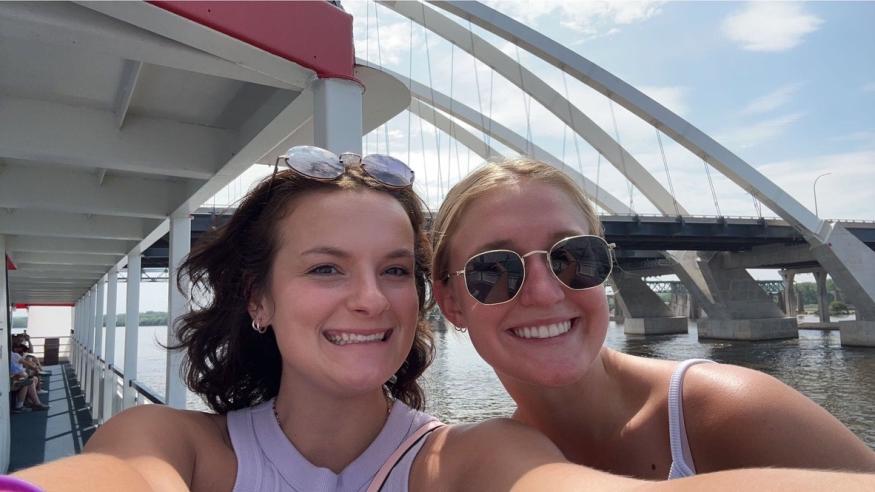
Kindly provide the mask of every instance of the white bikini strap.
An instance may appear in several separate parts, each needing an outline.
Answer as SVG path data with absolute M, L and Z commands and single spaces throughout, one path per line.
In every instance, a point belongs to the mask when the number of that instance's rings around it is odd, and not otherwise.
M 374 478 L 367 489 L 367 492 L 378 492 L 382 487 L 388 477 L 394 468 L 410 449 L 431 432 L 447 425 L 437 420 L 431 420 L 420 427 L 402 443 L 398 447 L 383 465 Z
M 707 359 L 689 359 L 678 364 L 671 377 L 668 395 L 669 427 L 671 453 L 673 462 L 670 471 L 669 478 L 690 476 L 696 473 L 686 433 L 683 412 L 683 382 L 685 374 L 688 368 L 698 363 L 713 362 Z

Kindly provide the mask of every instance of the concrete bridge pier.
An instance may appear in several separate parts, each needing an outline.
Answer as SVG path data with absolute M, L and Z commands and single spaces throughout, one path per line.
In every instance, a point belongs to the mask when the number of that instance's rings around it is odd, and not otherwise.
M 826 324 L 830 322 L 830 316 L 827 286 L 827 272 L 823 270 L 818 270 L 813 272 L 816 283 L 818 306 L 818 310 L 820 321 L 820 323 Z
M 794 286 L 795 272 L 785 270 L 781 270 L 780 273 L 783 283 L 783 299 L 784 313 L 788 316 L 795 316 L 797 312 L 798 308 L 796 292 Z
M 612 280 L 615 290 L 615 301 L 622 311 L 624 319 L 624 332 L 628 334 L 645 335 L 687 333 L 688 329 L 687 317 L 683 316 L 675 316 L 669 308 L 655 292 L 637 275 L 620 272 L 615 272 L 612 276 Z
M 839 322 L 839 326 L 842 346 L 858 346 L 875 347 L 875 253 L 867 247 L 860 247 L 861 242 L 843 227 L 837 224 L 823 221 L 819 237 L 824 239 L 811 248 L 811 252 L 820 265 L 830 274 L 845 296 L 855 306 L 856 320 Z
M 698 321 L 698 338 L 704 339 L 763 340 L 799 337 L 795 315 L 788 318 L 744 268 L 727 268 L 724 263 L 731 259 L 731 253 L 674 251 L 667 254 L 676 274 L 708 316 Z

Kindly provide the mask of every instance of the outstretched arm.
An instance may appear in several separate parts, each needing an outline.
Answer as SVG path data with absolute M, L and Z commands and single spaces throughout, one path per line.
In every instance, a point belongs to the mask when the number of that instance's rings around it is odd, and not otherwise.
M 15 473 L 18 477 L 40 486 L 47 491 L 121 491 L 129 492 L 152 491 L 189 491 L 194 458 L 190 443 L 186 441 L 187 432 L 185 420 L 181 412 L 158 405 L 148 405 L 127 410 L 112 418 L 91 437 L 83 453 L 77 456 L 56 461 Z
M 875 491 L 875 475 L 788 469 L 758 469 L 732 470 L 669 481 L 654 482 L 613 475 L 605 472 L 567 463 L 558 448 L 542 434 L 518 422 L 505 419 L 496 419 L 475 425 L 457 426 L 440 431 L 430 438 L 418 456 L 411 471 L 410 490 L 501 491 L 576 491 L 581 490 L 619 492 L 632 491 L 733 491 L 751 489 L 765 491 L 798 492 L 824 490 Z
M 842 470 L 875 473 L 875 453 L 831 414 L 800 393 L 767 374 L 736 366 L 720 364 L 700 364 L 691 368 L 684 384 L 684 411 L 687 430 L 696 468 L 699 473 L 739 468 L 770 467 Z

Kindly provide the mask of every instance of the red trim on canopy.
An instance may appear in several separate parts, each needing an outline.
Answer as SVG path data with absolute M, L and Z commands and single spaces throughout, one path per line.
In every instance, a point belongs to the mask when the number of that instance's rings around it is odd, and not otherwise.
M 282 2 L 258 1 L 205 1 L 149 0 L 151 4 L 223 33 L 315 71 L 320 78 L 331 77 L 354 78 L 355 56 L 353 42 L 353 17 L 326 1 Z
M 13 261 L 11 259 L 8 255 L 5 255 L 6 265 L 7 270 L 16 270 L 17 268 Z
M 27 309 L 31 307 L 74 307 L 76 304 L 68 303 L 20 303 L 15 305 L 15 309 Z

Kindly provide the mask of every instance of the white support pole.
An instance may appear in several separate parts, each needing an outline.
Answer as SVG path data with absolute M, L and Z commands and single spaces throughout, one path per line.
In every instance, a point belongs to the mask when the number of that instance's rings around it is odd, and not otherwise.
M 0 282 L 0 305 L 4 306 L 0 317 L 0 387 L 3 395 L 8 395 L 10 388 L 9 360 L 10 354 L 9 349 L 6 345 L 7 337 L 11 327 L 7 323 L 8 298 L 7 289 L 7 282 L 6 245 L 5 236 L 0 235 L 0 258 L 2 262 Z M 0 471 L 5 473 L 9 466 L 11 445 L 11 419 L 9 401 L 7 397 L 0 406 Z
M 94 364 L 92 376 L 92 417 L 99 423 L 102 417 L 101 389 L 104 371 L 104 364 L 100 362 L 103 358 L 104 310 L 105 279 L 102 276 L 97 282 L 95 295 L 95 321 L 94 354 Z
M 94 401 L 93 396 L 93 389 L 95 384 L 94 375 L 95 367 L 97 363 L 96 354 L 96 334 L 97 312 L 97 283 L 91 289 L 89 293 L 89 302 L 88 311 L 89 317 L 87 330 L 88 336 L 88 366 L 86 372 L 87 387 L 85 388 L 86 400 L 93 410 Z
M 128 255 L 127 274 L 126 317 L 125 329 L 124 370 L 123 408 L 134 406 L 136 393 L 132 385 L 137 376 L 137 362 L 139 322 L 139 303 L 141 268 L 141 256 L 139 251 L 135 250 Z
M 80 298 L 77 304 L 78 316 L 77 316 L 76 339 L 77 344 L 76 349 L 77 354 L 76 359 L 76 377 L 79 382 L 80 390 L 83 372 L 84 355 L 83 352 L 84 325 L 85 303 L 85 293 Z
M 362 122 L 363 112 L 363 88 L 360 84 L 346 79 L 332 78 L 318 79 L 313 83 L 314 103 L 314 142 L 316 146 L 321 147 L 336 153 L 348 152 L 361 153 L 363 128 Z
M 73 331 L 71 335 L 70 354 L 71 363 L 74 370 L 78 367 L 78 337 L 80 330 L 79 320 L 81 312 L 79 299 L 74 305 L 73 314 Z
M 93 308 L 92 307 L 92 291 L 90 287 L 83 301 L 85 305 L 83 331 L 83 357 L 82 372 L 80 375 L 80 389 L 87 404 L 90 403 L 89 381 L 88 380 L 90 372 L 91 363 L 90 342 L 92 327 Z
M 179 341 L 176 330 L 176 320 L 189 310 L 189 286 L 187 278 L 180 282 L 181 292 L 174 281 L 177 275 L 179 267 L 190 250 L 191 238 L 191 216 L 170 218 L 169 247 L 168 317 L 167 342 L 169 346 L 176 345 Z M 169 407 L 184 409 L 186 405 L 186 388 L 181 372 L 181 368 L 183 360 L 183 352 L 179 350 L 168 350 L 167 354 L 165 402 Z
M 116 399 L 116 376 L 113 370 L 115 363 L 116 324 L 117 284 L 118 275 L 115 265 L 107 274 L 106 320 L 105 355 L 106 367 L 103 380 L 103 405 L 101 415 L 101 423 L 108 419 L 113 415 L 114 409 L 114 403 Z

